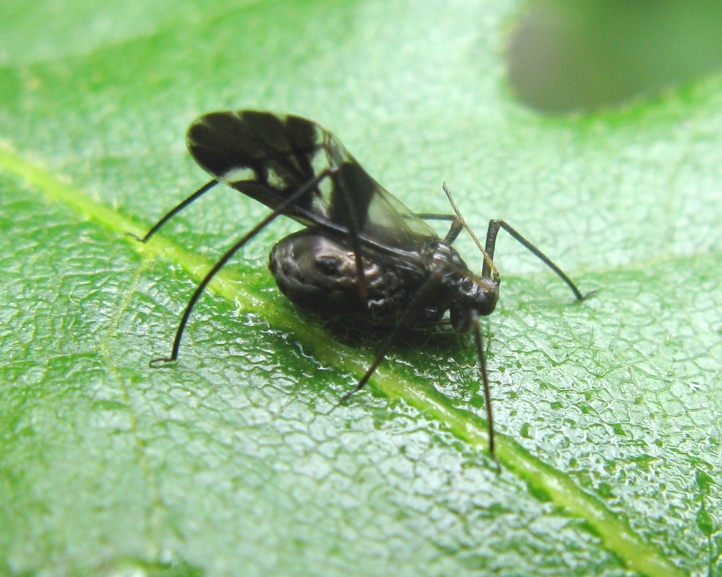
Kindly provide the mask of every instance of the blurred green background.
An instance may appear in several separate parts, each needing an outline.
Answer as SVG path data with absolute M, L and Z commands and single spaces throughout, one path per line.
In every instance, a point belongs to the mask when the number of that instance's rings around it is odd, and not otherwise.
M 542 0 L 529 3 L 514 27 L 509 43 L 509 81 L 520 99 L 535 109 L 554 114 L 587 112 L 624 105 L 645 98 L 656 98 L 663 90 L 670 90 L 703 79 L 706 75 L 718 73 L 722 65 L 722 4 L 715 0 L 697 0 L 690 2 L 677 2 L 673 0 L 594 0 L 583 2 L 568 0 Z

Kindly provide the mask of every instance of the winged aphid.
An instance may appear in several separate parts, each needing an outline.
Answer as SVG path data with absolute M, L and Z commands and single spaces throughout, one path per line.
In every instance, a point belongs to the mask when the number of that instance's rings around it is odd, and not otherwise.
M 145 243 L 172 217 L 220 182 L 268 206 L 272 211 L 229 249 L 202 279 L 183 312 L 169 357 L 153 359 L 150 364 L 175 361 L 189 316 L 205 287 L 230 258 L 268 224 L 283 214 L 305 225 L 304 229 L 282 239 L 271 249 L 269 267 L 280 289 L 295 305 L 327 318 L 350 313 L 367 315 L 376 322 L 395 324 L 363 378 L 341 398 L 342 402 L 366 385 L 401 332 L 413 326 L 439 322 L 448 310 L 451 325 L 459 334 L 473 330 L 482 379 L 488 423 L 490 453 L 494 454 L 494 422 L 479 317 L 491 314 L 498 302 L 500 278 L 493 262 L 497 233 L 503 228 L 557 274 L 569 286 L 578 301 L 585 298 L 568 276 L 551 260 L 503 220 L 490 220 L 484 247 L 465 222 L 446 186 L 443 186 L 455 214 L 415 214 L 370 177 L 345 148 L 326 128 L 299 116 L 244 110 L 215 112 L 203 115 L 191 124 L 187 133 L 187 146 L 195 161 L 212 176 L 211 180 L 161 218 L 140 241 Z M 463 229 L 470 235 L 484 257 L 480 276 L 472 272 L 452 245 Z M 451 227 L 443 239 L 424 221 L 429 220 L 449 221 Z

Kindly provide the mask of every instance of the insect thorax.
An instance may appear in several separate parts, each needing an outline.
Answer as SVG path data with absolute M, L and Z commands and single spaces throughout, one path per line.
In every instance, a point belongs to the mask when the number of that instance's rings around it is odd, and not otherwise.
M 484 282 L 473 275 L 456 251 L 440 239 L 428 239 L 406 258 L 364 246 L 363 251 L 363 263 L 367 294 L 366 301 L 360 295 L 355 253 L 345 239 L 331 238 L 318 230 L 308 229 L 283 238 L 271 251 L 269 266 L 279 288 L 295 305 L 326 318 L 362 314 L 375 324 L 397 324 L 420 290 L 424 291 L 416 311 L 412 311 L 414 325 L 438 322 L 447 310 L 451 311 L 452 326 L 459 332 L 468 331 L 470 310 L 475 309 L 482 315 L 491 314 L 498 298 L 498 286 L 488 279 Z

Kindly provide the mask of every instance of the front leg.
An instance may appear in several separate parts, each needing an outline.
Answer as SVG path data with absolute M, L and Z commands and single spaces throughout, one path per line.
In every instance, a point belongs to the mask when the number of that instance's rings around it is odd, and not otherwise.
M 482 272 L 482 278 L 489 278 L 492 276 L 498 280 L 498 273 L 493 266 L 493 260 L 497 236 L 500 229 L 503 229 L 537 257 L 553 271 L 567 284 L 574 294 L 576 299 L 581 301 L 595 293 L 595 290 L 583 295 L 572 280 L 550 259 L 534 245 L 503 220 L 498 219 L 494 219 L 489 222 L 485 246 L 485 251 L 490 260 L 485 260 Z

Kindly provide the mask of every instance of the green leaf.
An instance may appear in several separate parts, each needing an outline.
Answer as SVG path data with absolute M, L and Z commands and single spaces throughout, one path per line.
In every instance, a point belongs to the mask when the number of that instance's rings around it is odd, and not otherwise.
M 334 575 L 721 575 L 721 516 L 722 216 L 722 77 L 714 76 L 656 100 L 595 116 L 549 120 L 521 107 L 503 87 L 503 45 L 519 8 L 504 2 L 206 2 L 74 1 L 71 7 L 40 0 L 0 8 L 0 355 L 0 571 L 15 574 Z M 398 345 L 365 391 L 336 406 L 374 358 L 374 344 L 348 342 L 301 315 L 278 293 L 266 268 L 268 249 L 296 225 L 280 221 L 267 229 L 221 273 L 193 312 L 177 365 L 151 370 L 148 360 L 168 353 L 180 314 L 198 281 L 224 249 L 268 211 L 230 190 L 215 189 L 143 246 L 124 234 L 143 232 L 207 178 L 184 151 L 184 129 L 200 113 L 229 108 L 254 108 L 301 114 L 325 124 L 387 189 L 419 213 L 449 211 L 440 184 L 446 180 L 471 227 L 483 234 L 488 218 L 506 218 L 595 296 L 577 304 L 565 286 L 511 238 L 500 238 L 495 259 L 502 275 L 501 304 L 484 326 L 499 442 L 500 470 L 488 456 L 485 414 L 472 341 L 442 332 L 414 334 Z M 467 238 L 458 247 L 475 269 L 482 261 Z

